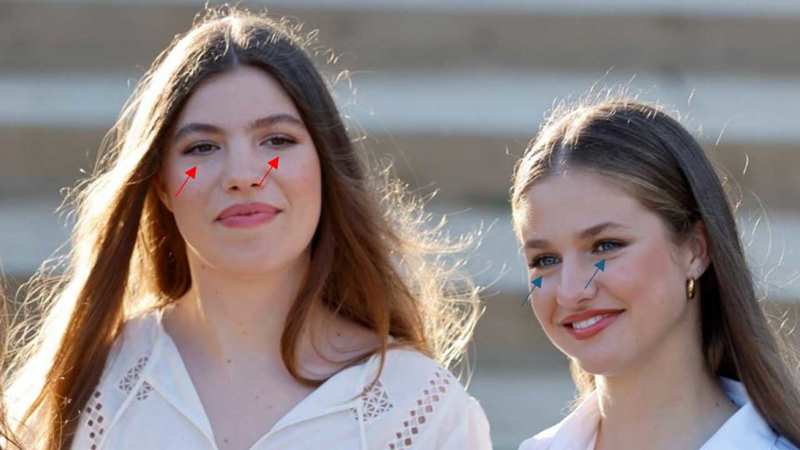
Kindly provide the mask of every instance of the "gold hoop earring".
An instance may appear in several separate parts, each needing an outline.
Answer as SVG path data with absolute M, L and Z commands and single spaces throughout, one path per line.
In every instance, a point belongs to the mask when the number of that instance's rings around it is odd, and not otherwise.
M 695 295 L 696 291 L 696 285 L 695 278 L 689 278 L 687 281 L 687 298 L 689 299 L 693 299 Z

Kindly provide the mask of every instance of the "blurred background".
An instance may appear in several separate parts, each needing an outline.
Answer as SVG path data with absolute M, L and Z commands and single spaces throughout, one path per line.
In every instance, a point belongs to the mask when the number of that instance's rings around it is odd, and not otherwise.
M 486 311 L 476 331 L 470 392 L 481 402 L 490 420 L 496 449 L 516 449 L 521 440 L 560 420 L 574 394 L 565 361 L 542 334 L 531 310 L 522 304 L 528 290 L 524 264 L 512 232 L 507 201 L 512 167 L 555 99 L 580 97 L 592 88 L 621 83 L 644 99 L 658 101 L 681 112 L 684 122 L 703 142 L 711 158 L 728 172 L 730 186 L 741 188 L 740 232 L 761 293 L 774 315 L 789 311 L 789 326 L 797 324 L 797 300 L 800 296 L 800 55 L 800 3 L 795 0 L 591 0 L 412 0 L 282 0 L 244 5 L 298 18 L 308 31 L 319 28 L 321 44 L 332 47 L 340 57 L 336 70 L 349 69 L 349 83 L 340 82 L 335 93 L 355 136 L 365 136 L 364 144 L 374 155 L 393 159 L 396 174 L 421 194 L 438 193 L 429 204 L 430 211 L 449 215 L 449 228 L 457 233 L 483 228 L 482 243 L 470 256 L 469 269 L 483 286 Z M 63 198 L 59 191 L 93 168 L 96 149 L 140 75 L 175 34 L 184 32 L 204 2 L 184 0 L 53 0 L 0 2 L 0 261 L 13 290 L 67 239 L 69 223 L 53 212 Z

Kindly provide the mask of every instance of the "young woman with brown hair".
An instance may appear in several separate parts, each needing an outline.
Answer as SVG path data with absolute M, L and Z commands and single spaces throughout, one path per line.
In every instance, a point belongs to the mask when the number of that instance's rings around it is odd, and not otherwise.
M 793 449 L 800 444 L 800 395 L 788 348 L 783 347 L 758 303 L 730 204 L 717 174 L 698 143 L 679 123 L 657 107 L 626 98 L 610 98 L 602 101 L 557 109 L 541 129 L 515 168 L 511 200 L 515 227 L 529 265 L 532 309 L 548 338 L 571 359 L 573 376 L 579 390 L 579 404 L 565 420 L 522 443 L 520 450 L 733 449 Z
M 77 219 L 69 268 L 52 288 L 30 290 L 49 306 L 33 341 L 23 352 L 11 387 L 19 432 L 37 449 L 117 449 L 121 448 L 264 449 L 490 448 L 488 424 L 481 408 L 445 367 L 462 355 L 479 314 L 476 291 L 434 255 L 452 247 L 427 228 L 418 203 L 407 201 L 397 183 L 378 189 L 350 139 L 326 85 L 312 62 L 315 32 L 303 36 L 294 24 L 237 9 L 210 10 L 160 55 L 134 91 L 119 121 L 103 142 L 104 155 L 93 176 L 77 190 Z

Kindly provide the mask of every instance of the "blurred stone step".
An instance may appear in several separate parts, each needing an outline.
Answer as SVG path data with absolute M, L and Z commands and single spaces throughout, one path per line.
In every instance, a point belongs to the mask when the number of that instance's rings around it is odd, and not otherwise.
M 596 79 L 584 74 L 569 73 L 531 74 L 509 72 L 388 74 L 378 72 L 353 76 L 353 90 L 340 83 L 336 95 L 356 139 L 366 131 L 365 149 L 379 157 L 389 155 L 395 160 L 398 175 L 416 187 L 439 188 L 444 199 L 466 203 L 477 202 L 505 205 L 513 165 L 555 98 L 573 98 L 588 90 Z M 800 131 L 792 106 L 800 103 L 800 79 L 694 76 L 678 80 L 642 73 L 630 86 L 630 91 L 646 100 L 658 100 L 683 112 L 686 125 L 702 139 L 710 156 L 724 167 L 746 189 L 753 191 L 772 208 L 797 210 L 800 193 Z M 82 169 L 89 171 L 93 166 L 97 146 L 132 89 L 134 78 L 123 75 L 57 73 L 44 76 L 0 76 L 0 196 L 37 195 L 72 184 Z M 613 85 L 625 78 L 621 75 L 604 77 L 600 83 Z M 464 183 L 464 174 L 469 174 L 470 183 Z
M 458 71 L 376 72 L 356 74 L 336 84 L 336 97 L 342 112 L 371 133 L 388 134 L 416 133 L 450 135 L 503 137 L 530 137 L 544 116 L 557 100 L 584 98 L 587 94 L 600 95 L 605 88 L 624 87 L 631 94 L 675 108 L 689 118 L 685 122 L 690 129 L 700 131 L 703 139 L 712 142 L 796 143 L 800 138 L 800 132 L 793 115 L 793 105 L 800 102 L 800 77 L 756 77 L 740 75 L 714 75 L 695 73 L 672 76 L 656 73 L 616 71 L 608 73 L 558 72 L 525 72 L 489 70 L 466 73 Z M 105 128 L 111 125 L 137 78 L 132 74 L 112 73 L 59 72 L 46 74 L 0 74 L 0 126 L 25 125 Z
M 529 70 L 541 68 L 601 72 L 611 67 L 672 73 L 691 71 L 727 73 L 731 71 L 755 74 L 800 73 L 800 54 L 796 51 L 800 18 L 796 2 L 775 0 L 749 5 L 742 0 L 721 4 L 712 0 L 669 2 L 643 2 L 612 0 L 593 2 L 522 1 L 480 2 L 476 0 L 435 2 L 353 1 L 292 1 L 267 2 L 273 14 L 297 17 L 311 29 L 320 28 L 322 43 L 341 53 L 346 68 L 361 70 L 437 68 L 467 70 L 500 67 Z M 184 32 L 204 1 L 141 2 L 57 1 L 14 1 L 0 4 L 0 66 L 6 71 L 41 73 L 56 70 L 128 70 L 144 68 L 176 33 Z M 265 2 L 244 2 L 258 8 Z
M 566 364 L 554 366 L 539 365 L 513 370 L 488 366 L 478 366 L 467 391 L 479 401 L 487 416 L 491 429 L 493 448 L 497 450 L 516 450 L 523 440 L 555 424 L 567 414 L 569 403 L 573 400 L 575 391 Z M 496 349 L 509 359 L 515 359 L 517 354 Z
M 19 281 L 27 278 L 38 268 L 45 259 L 55 254 L 58 249 L 67 242 L 69 235 L 69 224 L 54 212 L 60 203 L 55 196 L 47 197 L 23 197 L 0 200 L 0 266 L 5 274 Z
M 392 158 L 396 175 L 424 194 L 438 189 L 437 198 L 467 204 L 487 204 L 502 208 L 506 206 L 514 162 L 523 153 L 526 139 L 478 136 L 451 136 L 422 133 L 384 134 L 374 131 L 361 144 L 373 159 Z M 59 188 L 70 186 L 91 171 L 96 157 L 96 150 L 105 130 L 61 127 L 0 127 L 0 198 L 34 195 L 57 195 Z M 770 209 L 796 211 L 800 208 L 800 145 L 724 143 L 717 147 L 707 144 L 709 156 L 726 169 L 743 189 L 746 202 L 755 205 L 757 195 Z M 466 175 L 470 182 L 464 183 Z

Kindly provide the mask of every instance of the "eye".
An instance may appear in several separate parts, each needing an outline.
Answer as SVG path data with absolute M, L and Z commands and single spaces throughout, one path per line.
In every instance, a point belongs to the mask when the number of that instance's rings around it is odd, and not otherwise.
M 183 151 L 182 154 L 206 154 L 218 148 L 216 145 L 208 143 L 201 143 L 192 146 Z
M 544 256 L 540 256 L 535 258 L 530 262 L 528 266 L 530 269 L 534 269 L 540 267 L 540 265 L 539 265 L 542 261 L 550 259 L 554 261 L 555 257 L 551 255 L 546 255 Z
M 558 257 L 551 255 L 544 255 L 533 258 L 528 265 L 528 268 L 533 269 L 542 269 L 559 262 Z M 595 253 L 605 253 L 626 246 L 623 242 L 608 240 L 604 240 L 595 242 L 592 252 Z
M 264 142 L 263 140 L 262 145 L 266 144 L 274 148 L 284 148 L 292 145 L 298 143 L 295 139 L 289 136 L 285 135 L 276 135 L 268 137 Z
M 624 245 L 623 244 L 616 241 L 606 240 L 604 241 L 600 241 L 596 244 L 594 248 L 602 247 L 605 244 L 611 244 L 611 246 L 608 251 L 618 247 L 622 247 Z

